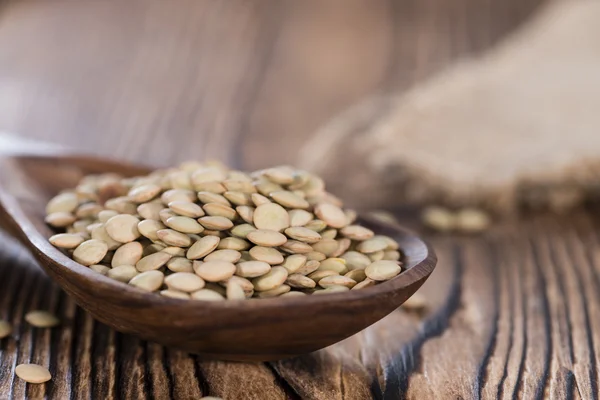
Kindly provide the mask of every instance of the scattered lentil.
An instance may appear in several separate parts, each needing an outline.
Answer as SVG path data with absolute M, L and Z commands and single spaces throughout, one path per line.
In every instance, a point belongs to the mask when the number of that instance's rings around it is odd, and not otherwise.
M 29 383 L 39 384 L 47 382 L 51 379 L 51 375 L 48 369 L 42 366 L 35 364 L 19 364 L 15 369 L 15 374 L 21 379 Z
M 47 311 L 39 310 L 35 310 L 28 312 L 25 316 L 25 320 L 31 325 L 35 327 L 42 328 L 51 328 L 59 325 L 60 321 L 56 316 Z
M 0 321 L 0 339 L 6 338 L 7 337 L 11 334 L 12 330 L 12 326 L 7 321 L 1 320 Z

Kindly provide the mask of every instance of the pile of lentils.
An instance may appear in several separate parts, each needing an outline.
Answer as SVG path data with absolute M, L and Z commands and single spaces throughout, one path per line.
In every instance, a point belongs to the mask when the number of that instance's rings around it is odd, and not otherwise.
M 60 193 L 46 204 L 46 222 L 61 233 L 54 234 L 49 241 L 79 263 L 98 273 L 140 289 L 173 298 L 216 301 L 332 293 L 365 288 L 397 276 L 402 268 L 398 243 L 390 237 L 376 234 L 368 228 L 355 224 L 356 212 L 343 208 L 339 199 L 326 191 L 323 180 L 314 174 L 287 166 L 265 169 L 249 173 L 229 169 L 217 162 L 186 162 L 175 168 L 154 171 L 146 176 L 126 178 L 115 174 L 86 175 L 74 189 Z

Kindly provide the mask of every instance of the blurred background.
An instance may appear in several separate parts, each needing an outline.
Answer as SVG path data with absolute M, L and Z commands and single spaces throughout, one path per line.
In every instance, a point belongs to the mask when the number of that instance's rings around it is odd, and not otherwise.
M 94 153 L 162 165 L 191 158 L 215 158 L 251 169 L 279 163 L 296 163 L 299 148 L 334 116 L 369 97 L 400 93 L 463 56 L 481 52 L 515 29 L 539 7 L 543 0 L 408 0 L 248 1 L 180 0 L 176 2 L 146 1 L 61 1 L 1 0 L 0 5 L 0 129 L 25 137 L 62 143 Z
M 293 164 L 324 176 L 330 190 L 355 208 L 396 208 L 399 204 L 481 208 L 496 214 L 513 214 L 520 206 L 568 210 L 588 197 L 598 199 L 600 136 L 596 134 L 600 99 L 600 55 L 598 51 L 600 6 L 589 0 L 347 0 L 284 2 L 273 0 L 247 1 L 178 1 L 174 4 L 157 1 L 68 1 L 0 0 L 0 130 L 25 138 L 55 142 L 82 151 L 161 167 L 190 159 L 218 159 L 236 168 L 251 170 L 279 164 Z

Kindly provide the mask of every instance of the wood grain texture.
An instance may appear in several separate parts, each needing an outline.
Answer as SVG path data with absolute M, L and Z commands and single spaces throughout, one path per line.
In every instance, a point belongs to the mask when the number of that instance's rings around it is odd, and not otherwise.
M 222 2 L 177 0 L 181 8 L 157 2 L 12 1 L 0 8 L 0 128 L 31 137 L 65 143 L 100 154 L 161 164 L 209 156 L 249 168 L 295 160 L 297 147 L 330 117 L 369 96 L 405 89 L 462 55 L 487 48 L 529 16 L 541 0 L 474 0 L 326 1 L 280 2 L 267 0 Z M 0 241 L 0 315 L 16 325 L 13 337 L 0 341 L 0 398 L 157 398 L 194 399 L 209 394 L 229 399 L 432 399 L 511 398 L 598 399 L 600 339 L 600 220 L 593 211 L 563 218 L 540 217 L 506 224 L 479 238 L 431 236 L 441 262 L 422 290 L 431 306 L 423 318 L 400 309 L 364 331 L 324 351 L 289 360 L 263 364 L 215 363 L 133 339 L 92 321 L 49 281 L 21 248 L 4 235 Z M 32 359 L 50 366 L 56 379 L 42 387 L 27 386 L 12 376 L 15 364 Z M 41 306 L 57 312 L 64 324 L 50 333 L 31 329 L 21 321 L 25 311 Z
M 598 391 L 597 355 L 600 338 L 598 290 L 600 273 L 600 220 L 591 213 L 583 213 L 567 218 L 537 217 L 517 225 L 501 226 L 479 238 L 431 237 L 441 259 L 436 272 L 422 289 L 431 306 L 423 318 L 400 309 L 359 334 L 317 353 L 272 363 L 249 364 L 208 361 L 111 331 L 80 310 L 39 271 L 29 256 L 9 238 L 2 237 L 1 275 L 2 315 L 15 325 L 15 335 L 0 342 L 0 398 L 46 395 L 50 398 L 194 398 L 209 393 L 226 398 L 388 399 L 411 398 L 565 398 L 596 399 Z M 57 378 L 45 386 L 24 385 L 10 373 L 15 364 L 31 360 L 49 366 Z M 33 329 L 21 321 L 24 311 L 40 307 L 56 312 L 64 323 L 53 331 Z

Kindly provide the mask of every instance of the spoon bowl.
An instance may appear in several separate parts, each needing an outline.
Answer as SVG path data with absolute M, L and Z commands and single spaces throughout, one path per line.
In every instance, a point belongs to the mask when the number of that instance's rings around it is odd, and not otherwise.
M 96 319 L 116 330 L 168 346 L 199 354 L 206 358 L 242 361 L 265 361 L 285 358 L 315 351 L 342 340 L 376 322 L 397 308 L 417 290 L 431 274 L 436 264 L 436 255 L 426 243 L 410 232 L 398 226 L 365 219 L 360 221 L 376 232 L 393 237 L 400 244 L 405 270 L 392 280 L 364 289 L 326 295 L 252 300 L 213 302 L 173 299 L 145 292 L 97 273 L 71 259 L 47 242 L 53 231 L 44 222 L 46 202 L 61 190 L 74 187 L 83 176 L 95 173 L 116 172 L 124 176 L 134 176 L 148 173 L 148 168 L 92 157 L 71 155 L 59 150 L 34 153 L 23 151 L 0 155 L 0 223 L 30 250 L 49 276 L 83 308 Z

